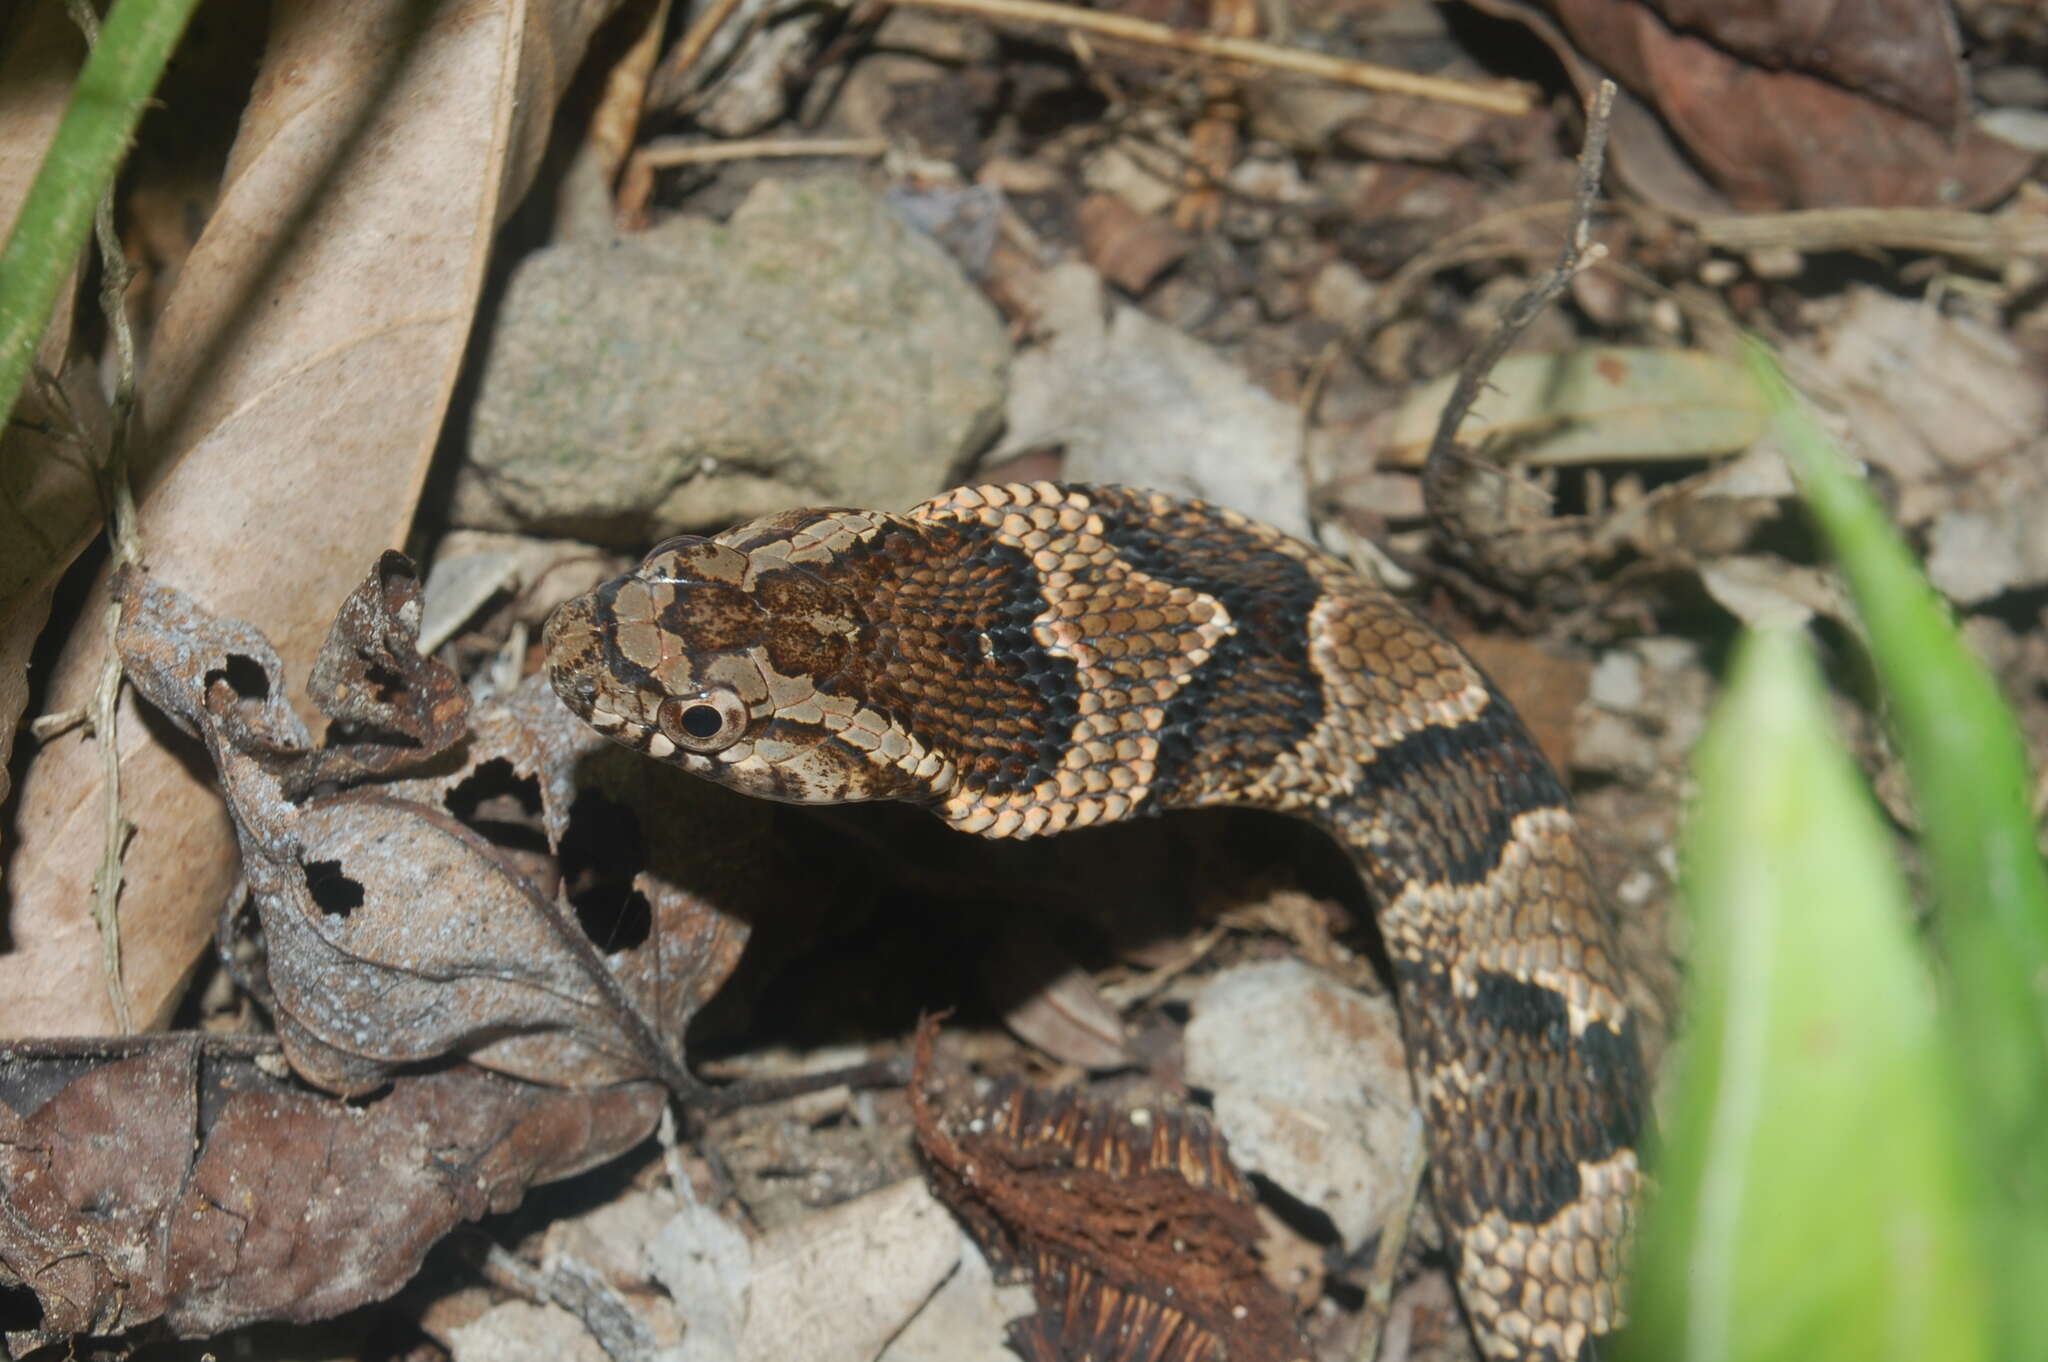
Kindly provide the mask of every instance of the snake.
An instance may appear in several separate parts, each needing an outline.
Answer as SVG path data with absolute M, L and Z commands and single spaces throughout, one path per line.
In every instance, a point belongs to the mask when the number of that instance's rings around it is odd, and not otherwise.
M 1348 854 L 1371 901 L 1393 977 L 1407 1062 L 1428 1137 L 1430 1187 L 1466 1315 L 1486 1356 L 1554 1362 L 1595 1357 L 1624 1319 L 1624 1275 L 1640 1192 L 1646 1073 L 1625 970 L 1565 788 L 1506 698 L 1449 638 L 1337 557 L 1230 509 L 1143 489 L 1034 482 L 961 487 L 900 513 L 823 507 L 779 512 L 713 535 L 666 539 L 631 572 L 558 606 L 545 627 L 546 669 L 564 704 L 598 732 L 653 757 L 758 797 L 806 804 L 894 799 L 922 805 L 957 830 L 992 838 L 1032 838 L 1177 809 L 1242 805 L 1317 824 Z

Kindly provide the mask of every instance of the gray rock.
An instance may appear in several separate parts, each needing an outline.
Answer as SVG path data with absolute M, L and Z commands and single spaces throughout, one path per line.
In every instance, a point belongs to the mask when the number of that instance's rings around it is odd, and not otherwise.
M 1009 344 L 994 310 L 937 245 L 904 227 L 872 192 L 849 178 L 823 177 L 758 184 L 727 225 L 686 218 L 610 245 L 563 244 L 534 253 L 514 274 L 489 343 L 453 509 L 456 524 L 485 529 L 534 529 L 609 543 L 639 544 L 675 528 L 705 528 L 801 504 L 904 507 L 939 489 L 992 434 L 1003 408 Z
M 1296 1198 L 1328 1214 L 1347 1251 L 1355 1250 L 1402 1212 L 1419 1180 L 1425 1145 L 1419 1111 L 1415 1107 L 1394 1007 L 1389 999 L 1358 993 L 1294 958 L 1239 965 L 1211 978 L 1197 997 L 1185 1036 L 1187 1082 L 1213 1091 L 1216 1120 L 1239 1167 L 1262 1174 Z
M 1121 483 L 1200 497 L 1245 513 L 1304 539 L 1311 536 L 1301 458 L 1301 413 L 1260 388 L 1224 354 L 1130 307 L 1110 303 L 1099 276 L 1086 264 L 1070 262 L 1046 271 L 1034 300 L 1045 342 L 1018 357 L 1002 455 L 1054 444 L 1065 449 L 1064 475 L 1074 481 Z

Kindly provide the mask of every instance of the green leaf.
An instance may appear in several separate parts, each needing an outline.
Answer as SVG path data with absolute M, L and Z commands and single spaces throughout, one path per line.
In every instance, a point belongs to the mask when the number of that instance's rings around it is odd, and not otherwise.
M 1919 813 L 1946 979 L 1942 1007 L 1965 1096 L 1976 1160 L 1994 1189 L 1988 1234 L 2000 1303 L 2000 1356 L 2012 1359 L 2048 1359 L 2048 1048 L 2048 872 L 2038 851 L 2024 747 L 2016 723 L 1984 668 L 1963 644 L 1942 604 L 1863 482 L 1855 477 L 1790 390 L 1767 351 L 1755 345 L 1751 368 L 1776 410 L 1781 441 L 1817 525 L 1834 551 L 1863 621 Z
M 1525 465 L 1564 465 L 1600 461 L 1692 458 L 1739 451 L 1755 443 L 1767 429 L 1769 415 L 1750 376 L 1737 364 L 1704 351 L 1587 345 L 1567 352 L 1512 355 L 1496 366 L 1458 433 L 1462 443 L 1499 452 L 1503 460 Z M 1449 375 L 1412 393 L 1399 408 L 1381 458 L 1388 464 L 1415 465 L 1423 461 L 1456 375 Z
M 99 38 L 82 68 L 68 108 L 0 254 L 0 414 L 12 412 L 60 288 L 80 254 L 98 201 L 111 183 L 146 104 L 198 0 L 119 0 L 103 24 Z
M 1695 932 L 1687 1037 L 1677 1073 L 1671 1125 L 1638 1257 L 1624 1356 L 1660 1362 L 1976 1362 L 1990 1353 L 1976 1191 L 1963 1156 L 1952 1070 L 1888 836 L 1862 781 L 1831 732 L 1820 680 L 1797 635 L 1773 631 L 1746 639 L 1696 759 L 1700 793 L 1686 841 L 1685 886 Z

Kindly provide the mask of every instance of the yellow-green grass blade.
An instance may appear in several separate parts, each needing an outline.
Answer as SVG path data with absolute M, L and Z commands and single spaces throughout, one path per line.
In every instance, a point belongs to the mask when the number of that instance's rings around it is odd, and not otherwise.
M 1813 517 L 1850 587 L 1913 791 L 1935 911 L 1934 937 L 1944 976 L 1942 1006 L 1978 1166 L 1991 1188 L 1987 1237 L 1999 1302 L 2001 1356 L 2011 1359 L 2048 1359 L 2048 884 L 2031 811 L 2025 750 L 2016 722 L 1984 667 L 1963 643 L 1945 608 L 1865 484 L 1853 474 L 1760 345 L 1752 350 L 1752 368 L 1776 411 L 1779 436 Z
M 196 0 L 118 0 L 102 25 L 100 37 L 81 70 L 70 104 L 0 253 L 0 414 L 12 412 L 62 285 L 80 254 L 98 202 L 112 181 L 147 102 L 196 4 Z
M 1971 1362 L 1991 1357 L 1977 1187 L 1964 1153 L 1956 1083 L 1900 872 L 1870 794 L 1831 730 L 1818 673 L 1798 636 L 1774 631 L 1746 639 L 1696 760 L 1700 794 L 1686 837 L 1685 890 L 1694 930 L 1687 1026 L 1667 1134 L 1638 1257 L 1624 1357 L 1650 1362 Z

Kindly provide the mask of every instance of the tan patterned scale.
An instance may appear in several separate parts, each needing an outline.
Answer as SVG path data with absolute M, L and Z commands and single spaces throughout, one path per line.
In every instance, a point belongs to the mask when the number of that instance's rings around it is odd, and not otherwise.
M 783 512 L 706 539 L 671 540 L 631 575 L 561 607 L 547 629 L 550 673 L 563 700 L 599 730 L 642 751 L 756 795 L 808 802 L 893 798 L 920 801 L 960 830 L 998 837 L 1042 835 L 1162 809 L 1234 803 L 1312 819 L 1346 847 L 1373 897 L 1397 980 L 1413 1075 L 1429 1122 L 1436 1207 L 1458 1250 L 1457 1282 L 1483 1350 L 1500 1359 L 1575 1359 L 1622 1322 L 1620 1291 L 1636 1195 L 1645 1080 L 1622 972 L 1561 785 L 1503 700 L 1455 646 L 1338 561 L 1243 516 L 1154 493 L 1033 483 L 959 489 L 900 515 L 839 509 Z
M 1063 759 L 1056 770 L 1030 790 L 992 799 L 973 789 L 961 790 L 940 806 L 942 816 L 962 831 L 996 836 L 1043 835 L 1125 817 L 1149 796 L 1167 705 L 1232 627 L 1227 612 L 1213 599 L 1189 588 L 1168 586 L 1123 563 L 1105 539 L 1102 517 L 1089 511 L 1084 497 L 1065 496 L 1050 484 L 964 489 L 914 509 L 911 516 L 978 524 L 1027 557 L 1037 576 L 1045 610 L 1033 623 L 1033 634 L 1051 656 L 1074 662 L 1078 717 L 1067 734 Z

